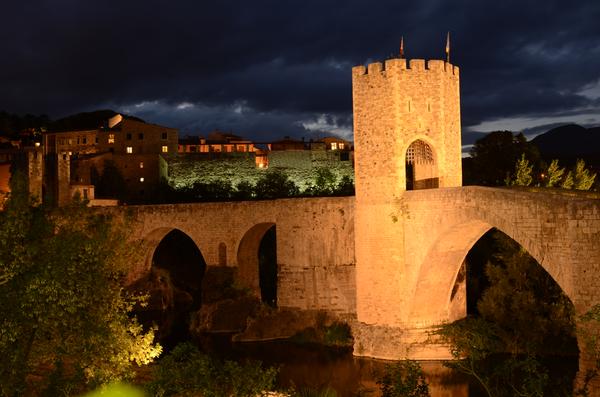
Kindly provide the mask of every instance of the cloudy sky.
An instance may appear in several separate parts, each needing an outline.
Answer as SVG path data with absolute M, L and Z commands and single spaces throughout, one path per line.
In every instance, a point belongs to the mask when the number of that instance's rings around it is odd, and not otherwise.
M 352 135 L 351 92 L 351 66 L 384 59 L 398 51 L 399 37 L 404 36 L 406 58 L 443 58 L 446 31 L 452 34 L 452 61 L 461 67 L 463 143 L 468 146 L 483 132 L 501 129 L 539 133 L 561 123 L 600 124 L 600 1 L 528 0 L 511 1 L 458 0 L 382 1 L 278 0 L 233 1 L 99 0 L 30 0 L 4 2 L 0 16 L 0 110 L 17 113 L 45 113 L 54 119 L 77 112 L 108 108 L 132 114 L 151 122 L 177 127 L 185 134 L 201 135 L 218 128 L 263 141 L 288 135 L 309 137 L 336 134 L 350 139 Z

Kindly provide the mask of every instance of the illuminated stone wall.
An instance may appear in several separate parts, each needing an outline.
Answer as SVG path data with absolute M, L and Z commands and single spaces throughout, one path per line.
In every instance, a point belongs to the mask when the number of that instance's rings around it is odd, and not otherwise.
M 276 226 L 278 274 L 278 306 L 305 309 L 322 309 L 333 313 L 350 314 L 355 313 L 355 298 L 353 197 L 289 199 L 243 202 L 186 204 L 146 206 L 130 206 L 125 209 L 115 208 L 105 210 L 131 213 L 136 220 L 132 226 L 132 235 L 146 240 L 147 254 L 144 260 L 131 270 L 130 278 L 131 282 L 144 276 L 150 268 L 153 251 L 164 236 L 175 227 L 190 236 L 198 246 L 208 266 L 228 266 L 236 268 L 241 261 L 238 255 L 240 244 L 246 235 L 258 224 L 271 223 Z M 238 272 L 238 276 L 253 278 L 251 274 Z M 245 280 L 238 280 L 242 286 L 248 284 Z M 261 239 L 263 235 L 257 235 L 253 238 Z M 257 278 L 257 267 L 254 271 Z
M 233 186 L 242 181 L 247 181 L 254 184 L 268 170 L 256 167 L 254 153 L 231 153 L 203 154 L 191 153 L 168 157 L 168 179 L 170 184 L 177 188 L 189 186 L 196 182 L 208 182 L 222 180 L 229 181 Z M 351 158 L 347 161 L 340 161 L 340 151 L 310 150 L 301 151 L 272 151 L 268 153 L 269 169 L 279 169 L 285 172 L 296 185 L 303 191 L 313 180 L 315 170 L 321 167 L 325 167 L 333 172 L 340 181 L 343 176 L 347 176 L 354 180 L 354 173 Z

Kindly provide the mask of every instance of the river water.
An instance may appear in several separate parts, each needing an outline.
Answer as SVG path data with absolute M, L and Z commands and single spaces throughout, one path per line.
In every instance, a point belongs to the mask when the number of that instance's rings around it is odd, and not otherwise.
M 335 390 L 339 397 L 346 397 L 361 395 L 376 396 L 380 395 L 378 385 L 376 384 L 377 374 L 382 372 L 389 361 L 355 357 L 350 349 L 331 348 L 315 345 L 297 344 L 287 341 L 280 340 L 264 342 L 240 343 L 231 343 L 228 335 L 214 335 L 198 342 L 203 350 L 216 357 L 237 361 L 246 359 L 259 360 L 266 366 L 275 366 L 280 368 L 278 380 L 278 386 L 282 388 L 294 387 L 297 391 L 305 388 L 320 390 L 328 387 Z M 479 396 L 477 384 L 465 375 L 453 371 L 443 366 L 442 362 L 427 361 L 421 363 L 427 380 L 432 397 L 468 397 Z

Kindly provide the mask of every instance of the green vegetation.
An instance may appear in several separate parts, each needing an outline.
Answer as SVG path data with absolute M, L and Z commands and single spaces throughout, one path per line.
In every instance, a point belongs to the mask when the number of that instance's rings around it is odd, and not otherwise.
M 514 169 L 516 163 L 524 153 L 526 159 L 536 166 L 542 160 L 538 149 L 526 139 L 523 134 L 514 135 L 509 131 L 496 131 L 488 134 L 484 137 L 476 141 L 470 152 L 471 157 L 466 159 L 463 165 L 464 181 L 465 185 L 501 186 L 506 184 L 506 180 Z
M 273 389 L 278 370 L 274 368 L 263 369 L 260 362 L 249 362 L 245 364 L 240 364 L 230 361 L 221 362 L 202 353 L 193 345 L 188 342 L 177 346 L 171 353 L 161 359 L 155 371 L 154 380 L 146 388 L 155 396 L 193 395 L 197 394 L 206 397 L 250 397 L 259 396 Z
M 284 171 L 277 169 L 269 169 L 257 180 L 256 184 L 246 181 L 238 182 L 234 187 L 228 180 L 213 180 L 206 182 L 195 182 L 190 186 L 175 188 L 167 184 L 162 184 L 157 201 L 167 203 L 248 200 L 257 200 L 312 196 L 316 197 L 323 196 L 345 196 L 354 195 L 354 185 L 352 179 L 347 176 L 338 179 L 332 171 L 326 168 L 316 168 L 313 174 L 313 179 L 306 189 L 302 191 L 289 177 Z
M 565 168 L 560 168 L 557 158 L 550 163 L 545 172 L 540 173 L 540 180 L 536 186 L 551 187 L 560 187 L 564 189 L 585 190 L 590 190 L 593 186 L 596 176 L 596 174 L 587 169 L 583 160 L 578 159 L 574 168 L 565 174 Z M 508 176 L 505 181 L 507 186 L 530 186 L 533 181 L 532 173 L 534 168 L 525 157 L 524 152 L 515 165 L 515 170 L 513 174 Z
M 12 192 L 4 212 L 0 213 L 0 350 L 0 396 L 34 394 L 30 389 L 47 389 L 46 395 L 67 395 L 81 389 L 82 384 L 95 385 L 126 378 L 132 374 L 133 365 L 147 364 L 160 354 L 161 347 L 153 343 L 153 330 L 143 330 L 131 313 L 135 304 L 144 304 L 144 297 L 131 295 L 123 290 L 121 280 L 130 262 L 138 256 L 137 246 L 125 238 L 126 226 L 107 216 L 92 212 L 78 203 L 58 213 L 50 213 L 45 208 L 31 206 L 24 177 L 16 171 L 11 182 Z M 26 379 L 33 371 L 47 375 L 38 385 L 27 384 Z
M 583 160 L 578 159 L 570 171 L 560 167 L 557 159 L 552 160 L 549 166 L 542 158 L 537 147 L 521 134 L 514 135 L 511 131 L 496 131 L 488 134 L 476 142 L 470 152 L 470 158 L 463 159 L 463 179 L 465 185 L 502 186 L 525 186 L 558 187 L 565 189 L 590 190 L 594 187 L 595 175 L 587 169 Z
M 426 397 L 430 396 L 428 384 L 425 379 L 423 371 L 418 362 L 410 360 L 406 360 L 397 362 L 393 364 L 387 365 L 383 373 L 378 376 L 377 383 L 380 387 L 381 391 L 383 397 Z
M 520 159 L 516 161 L 514 176 L 506 178 L 506 186 L 528 186 L 532 183 L 533 179 L 532 174 L 533 166 L 530 165 L 529 161 L 525 158 L 525 154 L 523 153 Z
M 561 374 L 556 377 L 544 363 L 544 357 L 554 354 L 567 356 L 576 354 L 574 315 L 573 305 L 556 283 L 531 256 L 509 237 L 496 230 L 483 239 L 493 239 L 487 247 L 489 260 L 485 267 L 485 275 L 488 286 L 477 304 L 479 316 L 467 318 L 443 327 L 438 333 L 452 346 L 452 353 L 456 360 L 448 363 L 450 367 L 475 377 L 490 396 L 514 396 L 569 395 L 572 391 L 573 374 Z
M 318 344 L 326 346 L 347 348 L 353 346 L 353 338 L 350 326 L 346 323 L 339 321 L 335 321 L 328 323 L 324 314 L 325 313 L 319 313 L 324 315 L 317 316 L 315 327 L 310 327 L 294 335 L 291 339 L 294 342 L 300 344 Z

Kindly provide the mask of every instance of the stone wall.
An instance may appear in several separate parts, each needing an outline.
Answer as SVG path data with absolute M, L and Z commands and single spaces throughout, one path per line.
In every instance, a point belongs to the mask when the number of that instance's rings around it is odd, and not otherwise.
M 132 236 L 146 240 L 146 251 L 144 262 L 132 267 L 130 282 L 140 279 L 149 271 L 154 250 L 162 238 L 170 231 L 176 228 L 190 236 L 199 248 L 208 266 L 226 265 L 235 268 L 244 260 L 239 257 L 241 242 L 252 228 L 260 224 L 274 224 L 276 228 L 278 275 L 278 306 L 283 307 L 292 307 L 300 309 L 321 309 L 340 314 L 353 314 L 355 310 L 354 235 L 354 197 L 335 198 L 290 199 L 244 202 L 138 206 L 130 206 L 125 211 L 133 216 Z M 112 208 L 105 211 L 125 212 L 122 208 Z M 239 280 L 243 286 L 245 280 Z M 262 235 L 253 237 L 259 239 Z
M 430 359 L 449 357 L 439 346 L 426 346 L 427 332 L 439 324 L 455 320 L 466 314 L 463 300 L 452 294 L 466 254 L 482 235 L 492 227 L 498 228 L 523 246 L 554 279 L 572 301 L 578 314 L 584 313 L 594 304 L 600 303 L 600 292 L 597 287 L 600 283 L 600 199 L 584 193 L 577 195 L 555 191 L 530 192 L 504 188 L 473 187 L 469 187 L 408 191 L 389 206 L 385 227 L 405 232 L 400 242 L 404 256 L 395 260 L 400 263 L 395 269 L 383 268 L 380 275 L 372 275 L 363 289 L 357 290 L 357 305 L 370 308 L 367 321 L 359 315 L 357 347 L 364 355 L 385 358 L 409 357 Z M 391 328 L 402 334 L 402 339 L 377 344 L 376 339 L 389 333 Z M 458 285 L 459 294 L 464 295 L 464 290 Z M 385 283 L 381 274 L 390 279 Z M 357 278 L 361 274 L 357 267 Z M 357 240 L 357 248 L 362 244 Z

